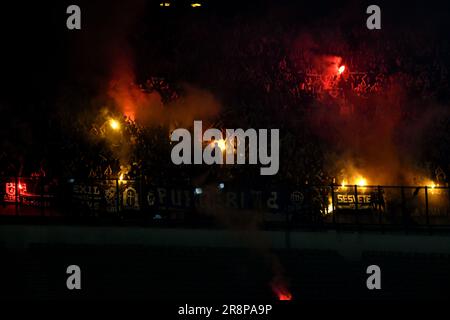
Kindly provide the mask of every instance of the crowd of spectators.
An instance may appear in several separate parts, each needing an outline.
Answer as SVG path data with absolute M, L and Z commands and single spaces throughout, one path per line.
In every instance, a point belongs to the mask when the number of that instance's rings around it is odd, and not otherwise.
M 66 178 L 72 177 L 91 178 L 115 178 L 124 172 L 129 178 L 142 177 L 166 183 L 192 183 L 192 179 L 206 172 L 209 176 L 245 184 L 265 184 L 268 179 L 274 184 L 328 183 L 336 173 L 325 167 L 324 158 L 333 146 L 310 126 L 311 115 L 318 109 L 326 108 L 338 118 L 364 109 L 395 86 L 401 86 L 402 91 L 408 98 L 403 102 L 422 101 L 421 106 L 443 106 L 449 102 L 448 72 L 449 42 L 438 38 L 430 39 L 425 35 L 411 34 L 400 39 L 397 34 L 386 34 L 374 38 L 361 31 L 352 31 L 349 36 L 326 36 L 334 26 L 311 30 L 295 31 L 281 21 L 249 21 L 236 17 L 224 27 L 223 21 L 195 16 L 196 22 L 189 24 L 184 18 L 172 23 L 168 30 L 165 26 L 151 25 L 134 34 L 132 42 L 136 53 L 135 65 L 139 66 L 137 78 L 142 90 L 148 93 L 157 91 L 169 113 L 170 102 L 182 98 L 183 94 L 178 88 L 181 83 L 188 82 L 209 90 L 221 100 L 223 109 L 210 123 L 219 123 L 225 128 L 280 128 L 280 173 L 273 178 L 261 178 L 256 167 L 197 167 L 175 166 L 170 163 L 170 124 L 148 125 L 124 117 L 120 113 L 120 106 L 109 105 L 108 114 L 100 112 L 104 106 L 94 104 L 92 95 L 74 90 L 79 97 L 77 103 L 92 106 L 87 112 L 76 109 L 48 115 L 54 120 L 46 130 L 52 147 L 38 157 L 17 151 L 0 155 L 2 175 L 29 175 L 38 172 Z M 424 138 L 440 142 L 417 156 L 417 162 L 430 161 L 435 168 L 439 166 L 445 171 L 449 170 L 448 136 L 449 124 L 442 118 L 433 133 Z M 348 68 L 342 76 L 316 71 L 325 56 L 337 57 Z M 113 140 L 104 126 L 109 116 L 119 119 L 122 126 L 120 139 Z M 302 43 L 299 33 L 309 33 L 312 44 Z M 35 130 L 43 129 L 40 124 Z

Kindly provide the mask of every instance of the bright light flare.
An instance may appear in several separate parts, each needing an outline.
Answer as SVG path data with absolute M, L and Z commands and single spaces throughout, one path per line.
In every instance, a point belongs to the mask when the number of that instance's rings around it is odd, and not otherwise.
M 343 65 L 339 67 L 338 70 L 338 74 L 340 75 L 344 72 L 346 68 L 345 65 Z
M 333 204 L 331 203 L 329 203 L 327 208 L 327 212 L 328 214 L 333 213 Z
M 223 153 L 226 149 L 226 140 L 222 139 L 219 140 L 215 140 L 211 142 L 211 147 L 215 147 L 216 143 L 217 145 Z
M 438 184 L 431 180 L 427 180 L 425 183 L 425 185 L 428 189 L 429 193 L 434 195 L 435 194 L 439 194 L 440 192 L 439 188 L 439 184 Z
M 357 180 L 356 185 L 357 185 L 361 187 L 363 187 L 367 185 L 367 180 L 365 178 L 361 177 Z
M 191 3 L 191 7 L 195 8 L 200 7 L 201 7 L 201 3 Z
M 352 186 L 356 185 L 360 187 L 364 187 L 368 185 L 368 183 L 367 179 L 361 176 L 360 177 L 351 179 L 350 183 L 347 179 L 342 180 L 341 185 L 341 187 L 345 187 Z
M 113 119 L 112 118 L 109 122 L 110 127 L 114 130 L 119 130 L 120 128 L 120 124 L 117 120 Z

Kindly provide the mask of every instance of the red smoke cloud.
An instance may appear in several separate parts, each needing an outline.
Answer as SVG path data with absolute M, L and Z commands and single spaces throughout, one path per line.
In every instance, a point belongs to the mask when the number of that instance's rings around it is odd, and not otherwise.
M 143 92 L 137 85 L 132 63 L 130 58 L 122 58 L 116 61 L 112 78 L 109 84 L 108 95 L 112 98 L 119 109 L 125 116 L 134 121 L 141 115 L 144 113 L 149 115 L 149 119 L 144 119 L 144 121 L 148 121 L 153 116 L 158 119 L 160 118 L 163 111 L 163 106 L 161 98 L 157 92 L 147 93 Z

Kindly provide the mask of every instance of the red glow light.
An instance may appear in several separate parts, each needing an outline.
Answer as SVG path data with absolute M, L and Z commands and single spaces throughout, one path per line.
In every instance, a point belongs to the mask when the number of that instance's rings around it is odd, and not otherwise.
M 285 301 L 292 300 L 292 295 L 287 288 L 285 284 L 278 281 L 276 282 L 272 282 L 271 285 L 273 291 L 276 295 L 280 301 Z
M 292 300 L 292 295 L 289 293 L 280 293 L 278 297 L 280 301 L 287 301 Z

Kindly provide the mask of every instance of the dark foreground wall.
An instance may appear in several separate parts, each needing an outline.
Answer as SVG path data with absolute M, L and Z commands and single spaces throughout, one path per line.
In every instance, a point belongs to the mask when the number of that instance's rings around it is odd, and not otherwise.
M 247 248 L 251 247 L 273 249 L 328 250 L 335 251 L 346 258 L 356 260 L 360 258 L 362 253 L 367 251 L 396 252 L 413 254 L 417 253 L 450 255 L 450 234 L 437 234 L 431 235 L 427 233 L 414 234 L 398 233 L 369 233 L 326 231 L 315 232 L 299 231 L 292 231 L 288 233 L 284 231 L 261 231 L 210 229 L 152 228 L 123 227 L 50 226 L 42 225 L 38 226 L 22 225 L 0 225 L 0 246 L 7 248 L 27 248 L 35 244 L 48 245 L 62 244 L 75 245 L 120 245 L 159 246 L 221 248 Z
M 125 227 L 38 226 L 4 225 L 0 227 L 0 251 L 2 259 L 0 266 L 0 299 L 143 299 L 177 301 L 181 303 L 192 301 L 272 301 L 276 299 L 269 284 L 276 271 L 283 274 L 295 299 L 302 301 L 336 301 L 345 300 L 384 301 L 417 299 L 450 300 L 450 245 L 448 236 L 443 235 L 369 234 L 326 232 L 293 232 L 288 236 L 283 232 L 268 231 L 260 232 L 214 230 L 160 229 Z M 71 291 L 66 288 L 66 267 L 73 264 L 79 265 L 82 272 L 82 290 Z M 373 264 L 380 265 L 382 276 L 382 290 L 371 291 L 366 288 L 366 267 Z

